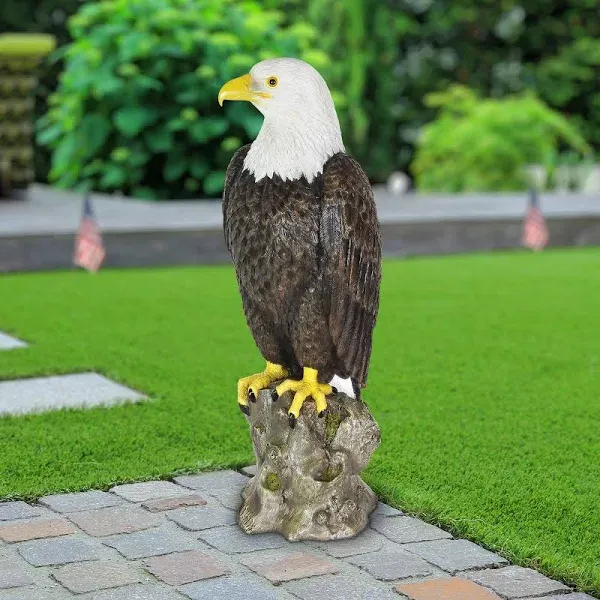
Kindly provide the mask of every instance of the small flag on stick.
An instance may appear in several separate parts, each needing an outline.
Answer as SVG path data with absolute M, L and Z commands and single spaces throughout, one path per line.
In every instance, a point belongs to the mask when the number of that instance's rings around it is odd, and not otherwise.
M 90 272 L 96 272 L 100 267 L 106 255 L 99 227 L 96 221 L 89 195 L 84 198 L 82 217 L 76 238 L 74 255 L 73 259 L 76 266 L 82 267 Z
M 537 251 L 543 249 L 548 242 L 549 234 L 546 222 L 540 208 L 537 193 L 535 189 L 530 189 L 529 205 L 524 220 L 522 242 L 524 246 Z

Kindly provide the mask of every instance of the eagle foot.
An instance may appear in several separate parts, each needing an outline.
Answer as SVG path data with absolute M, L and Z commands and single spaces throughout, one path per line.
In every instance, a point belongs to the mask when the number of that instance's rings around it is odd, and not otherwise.
M 272 393 L 272 398 L 274 402 L 283 394 L 288 391 L 295 392 L 294 397 L 288 412 L 289 426 L 294 428 L 299 417 L 303 404 L 308 398 L 312 398 L 315 402 L 316 409 L 320 417 L 324 416 L 327 405 L 326 396 L 332 393 L 333 389 L 331 385 L 318 382 L 318 371 L 307 367 L 303 368 L 303 378 L 299 380 L 288 379 L 284 381 L 275 388 Z
M 255 403 L 260 390 L 266 388 L 273 382 L 282 379 L 288 375 L 288 371 L 282 366 L 267 361 L 265 370 L 261 373 L 242 378 L 238 381 L 238 403 L 243 413 L 249 416 L 250 410 L 249 401 Z

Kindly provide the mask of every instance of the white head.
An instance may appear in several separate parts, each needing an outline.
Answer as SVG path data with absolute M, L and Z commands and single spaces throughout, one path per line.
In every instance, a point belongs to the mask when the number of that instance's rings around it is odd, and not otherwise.
M 226 100 L 248 100 L 265 116 L 262 128 L 246 156 L 244 165 L 254 176 L 256 180 L 277 175 L 284 179 L 297 179 L 304 175 L 310 183 L 322 170 L 325 163 L 331 156 L 344 150 L 339 123 L 329 89 L 321 76 L 313 67 L 301 60 L 290 58 L 281 58 L 262 61 L 255 65 L 248 74 L 226 83 L 219 92 L 219 104 Z

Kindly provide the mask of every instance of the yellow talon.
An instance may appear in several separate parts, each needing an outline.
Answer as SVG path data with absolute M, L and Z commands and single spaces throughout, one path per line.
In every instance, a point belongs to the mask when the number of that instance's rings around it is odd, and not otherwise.
M 290 426 L 294 427 L 299 416 L 303 404 L 309 397 L 314 399 L 318 415 L 322 416 L 327 407 L 326 395 L 331 394 L 333 390 L 331 385 L 318 382 L 318 371 L 307 367 L 303 368 L 303 377 L 300 381 L 288 379 L 280 384 L 275 390 L 276 396 L 280 396 L 286 392 L 291 391 L 295 392 L 293 400 L 288 412 L 289 418 Z
M 238 402 L 242 411 L 246 414 L 249 414 L 248 398 L 255 403 L 260 390 L 268 387 L 271 383 L 287 376 L 289 372 L 283 366 L 273 363 L 267 361 L 265 370 L 263 372 L 239 379 L 238 384 Z

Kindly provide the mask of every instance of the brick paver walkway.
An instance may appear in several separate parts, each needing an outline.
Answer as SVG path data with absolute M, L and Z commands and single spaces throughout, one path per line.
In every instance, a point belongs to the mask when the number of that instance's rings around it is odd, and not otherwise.
M 240 493 L 252 470 L 245 474 L 227 471 L 175 478 L 174 482 L 158 481 L 116 486 L 108 492 L 96 491 L 46 496 L 33 506 L 22 502 L 0 502 L 0 600 L 186 600 L 318 600 L 487 600 L 533 598 L 544 600 L 593 600 L 588 595 L 570 592 L 569 588 L 530 569 L 508 565 L 505 559 L 465 540 L 453 539 L 447 532 L 381 504 L 372 516 L 371 527 L 356 539 L 324 543 L 290 543 L 277 534 L 246 535 L 236 526 L 236 509 L 240 502 Z

